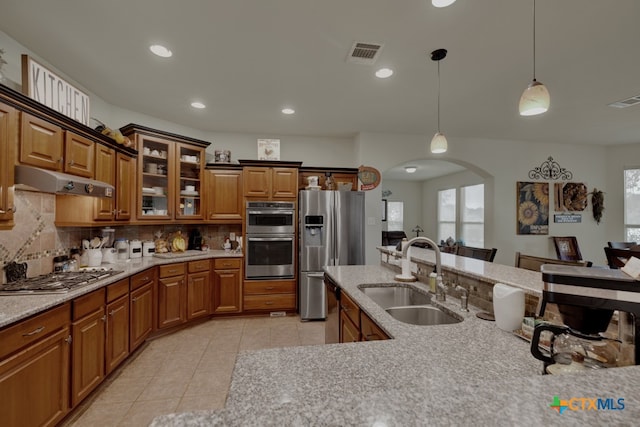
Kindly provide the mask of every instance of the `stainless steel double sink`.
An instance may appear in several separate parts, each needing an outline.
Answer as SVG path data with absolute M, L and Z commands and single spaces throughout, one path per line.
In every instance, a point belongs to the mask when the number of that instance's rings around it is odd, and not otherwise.
M 359 289 L 375 302 L 394 318 L 402 322 L 415 325 L 438 325 L 460 323 L 462 319 L 455 317 L 439 308 L 431 304 L 431 295 L 419 291 L 411 287 L 405 286 L 392 285 L 388 286 L 364 287 Z

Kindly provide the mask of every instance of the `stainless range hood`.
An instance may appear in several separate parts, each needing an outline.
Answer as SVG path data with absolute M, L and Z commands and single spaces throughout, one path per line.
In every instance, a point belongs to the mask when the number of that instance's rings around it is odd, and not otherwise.
M 58 172 L 24 165 L 15 165 L 15 188 L 24 190 L 58 194 L 67 194 L 109 198 L 113 197 L 115 187 L 107 183 L 73 175 Z

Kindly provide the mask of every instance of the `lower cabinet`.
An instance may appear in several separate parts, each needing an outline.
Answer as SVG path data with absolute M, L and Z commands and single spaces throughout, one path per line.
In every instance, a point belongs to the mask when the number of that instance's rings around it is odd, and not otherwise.
M 130 312 L 129 335 L 130 343 L 129 348 L 131 353 L 138 348 L 152 332 L 154 328 L 154 291 L 156 283 L 156 268 L 154 267 L 130 277 Z
M 347 294 L 343 292 L 340 297 L 340 342 L 356 342 L 360 341 L 360 308 Z
M 186 321 L 186 310 L 187 290 L 185 278 L 186 269 L 184 262 L 175 264 L 163 265 L 159 267 L 157 322 L 157 329 L 162 329 L 171 327 L 182 324 Z
M 54 426 L 67 414 L 70 408 L 69 390 L 70 364 L 70 302 L 0 331 L 0 413 L 1 425 L 10 427 Z
M 294 310 L 296 307 L 296 280 L 258 280 L 252 281 L 248 280 L 244 282 L 243 305 L 243 311 L 263 311 L 286 310 Z
M 242 258 L 220 258 L 214 260 L 213 283 L 212 313 L 217 314 L 234 313 L 238 313 L 242 311 Z
M 201 317 L 206 316 L 210 313 L 211 288 L 210 271 L 210 259 L 194 261 L 189 262 L 187 268 L 188 272 L 187 279 L 187 320 L 190 320 Z
M 364 312 L 360 308 L 350 297 L 343 292 L 340 297 L 339 320 L 340 342 L 348 342 L 369 341 L 390 339 L 388 335 Z
M 122 362 L 129 356 L 129 310 L 130 306 L 129 299 L 129 279 L 124 279 L 107 287 L 106 326 L 105 365 L 105 376 L 110 373 Z
M 105 309 L 105 289 L 103 288 L 77 298 L 72 303 L 72 347 L 71 364 L 72 368 L 71 375 L 71 406 L 76 406 L 96 387 L 100 384 L 105 376 L 105 324 L 106 320 Z

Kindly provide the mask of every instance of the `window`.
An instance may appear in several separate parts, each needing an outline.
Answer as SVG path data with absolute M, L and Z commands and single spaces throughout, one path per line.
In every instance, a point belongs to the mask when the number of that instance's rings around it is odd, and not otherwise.
M 438 241 L 446 241 L 450 236 L 456 241 L 456 189 L 449 189 L 445 190 L 438 191 Z
M 480 184 L 461 188 L 461 226 L 462 224 L 461 234 L 466 245 L 476 247 L 484 247 L 484 184 Z
M 397 202 L 387 201 L 387 231 L 403 231 L 403 202 Z
M 466 246 L 480 247 L 484 247 L 484 184 L 478 184 L 460 188 L 458 201 L 458 192 L 456 188 L 438 191 L 438 241 L 445 240 L 451 237 L 457 241 L 462 240 Z
M 625 240 L 627 241 L 640 242 L 640 169 L 630 169 L 625 170 L 624 181 L 624 212 L 625 234 Z

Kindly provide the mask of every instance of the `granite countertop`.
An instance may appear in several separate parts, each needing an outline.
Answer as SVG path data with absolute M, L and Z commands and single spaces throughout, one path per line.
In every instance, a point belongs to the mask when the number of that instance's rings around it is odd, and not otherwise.
M 110 276 L 102 280 L 97 281 L 62 294 L 6 295 L 0 295 L 0 328 L 6 326 L 23 319 L 105 286 L 123 279 L 149 268 L 158 265 L 212 258 L 229 257 L 242 257 L 242 253 L 227 252 L 220 250 L 210 250 L 206 252 L 190 250 L 182 253 L 163 254 L 159 257 L 145 257 L 118 262 L 111 264 L 103 264 L 102 267 L 110 268 L 116 271 L 122 271 L 122 273 Z
M 637 395 L 637 385 L 640 380 L 640 367 L 618 368 L 564 376 L 540 375 L 543 364 L 531 356 L 528 343 L 510 333 L 498 329 L 494 323 L 476 318 L 473 306 L 468 313 L 460 311 L 459 301 L 448 296 L 442 307 L 465 319 L 458 324 L 431 326 L 408 325 L 395 320 L 361 291 L 360 287 L 393 283 L 394 272 L 382 266 L 325 267 L 325 272 L 394 339 L 380 341 L 281 348 L 239 353 L 225 409 L 158 416 L 152 423 L 153 427 L 188 425 L 358 425 L 398 426 L 413 425 L 631 425 L 640 414 L 640 401 Z M 572 398 L 624 399 L 625 410 L 567 410 L 562 415 L 550 408 L 555 396 L 568 401 Z M 427 289 L 423 283 L 405 285 Z

